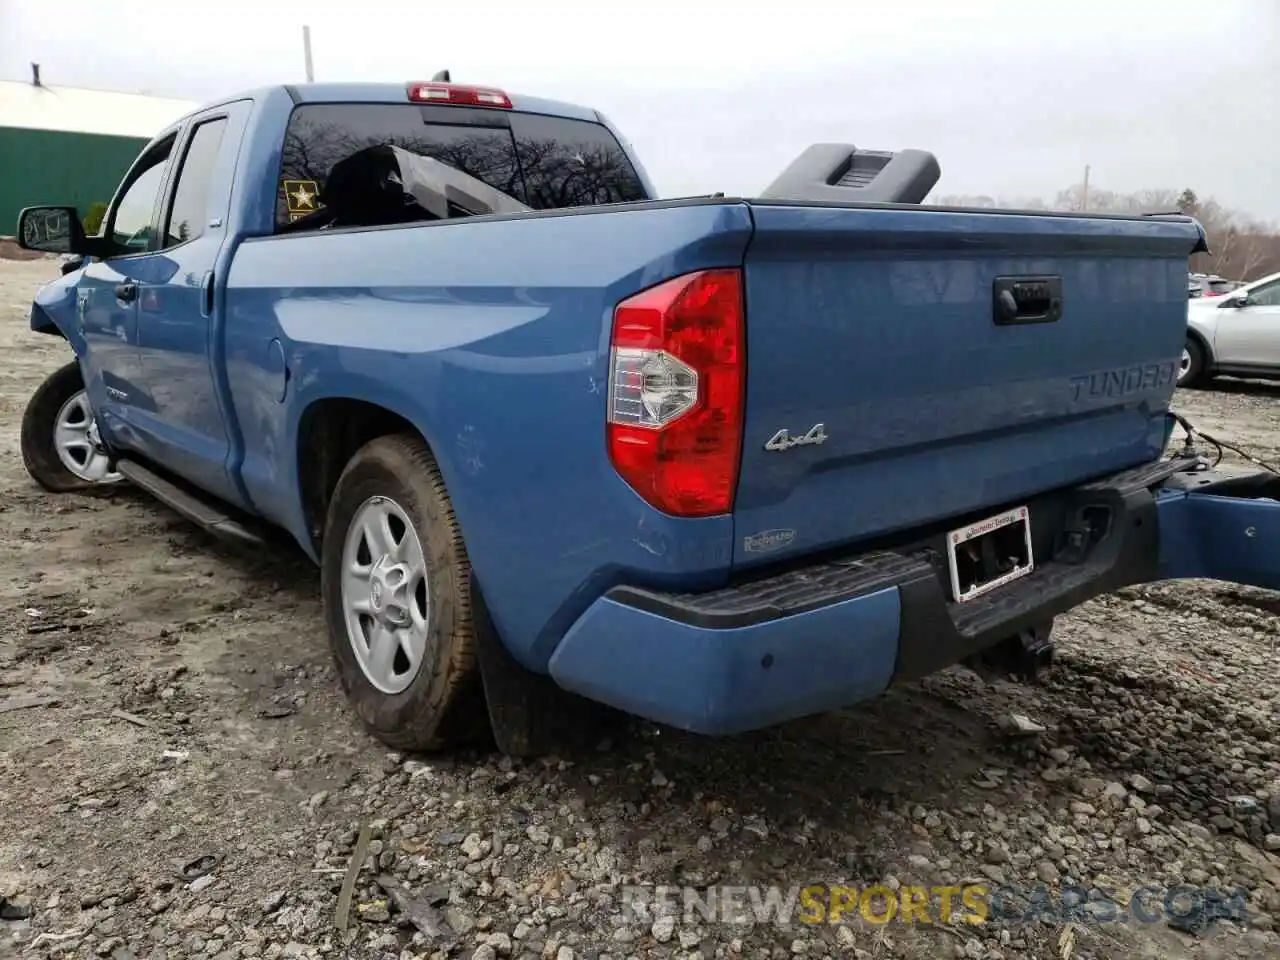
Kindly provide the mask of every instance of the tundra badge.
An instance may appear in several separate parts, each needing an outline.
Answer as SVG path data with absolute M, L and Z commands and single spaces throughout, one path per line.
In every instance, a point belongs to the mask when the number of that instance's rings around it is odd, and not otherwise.
M 786 451 L 798 446 L 822 444 L 827 439 L 824 423 L 817 423 L 802 436 L 792 437 L 787 429 L 781 429 L 766 442 L 764 449 L 768 451 Z

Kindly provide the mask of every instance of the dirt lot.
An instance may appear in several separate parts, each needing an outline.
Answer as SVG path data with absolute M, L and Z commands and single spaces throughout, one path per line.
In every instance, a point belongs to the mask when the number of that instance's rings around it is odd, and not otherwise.
M 127 489 L 102 498 L 46 496 L 26 478 L 16 447 L 23 404 L 42 377 L 71 356 L 61 341 L 28 332 L 27 301 L 54 264 L 0 262 L 0 619 L 0 917 L 0 956 L 145 958 L 330 957 L 792 957 L 1275 957 L 1280 949 L 1271 918 L 1280 916 L 1280 789 L 1276 649 L 1280 596 L 1219 584 L 1169 583 L 1102 599 L 1060 621 L 1061 663 L 1044 687 L 985 681 L 955 669 L 863 707 L 754 737 L 715 742 L 644 728 L 584 755 L 517 764 L 493 755 L 406 758 L 389 755 L 359 729 L 338 693 L 321 628 L 315 571 L 296 553 L 238 556 Z M 692 887 L 813 884 L 960 885 L 967 881 L 1028 890 L 1039 881 L 1055 898 L 1065 887 L 1154 888 L 1148 922 L 1105 923 L 1106 911 L 1025 922 L 873 925 L 852 909 L 845 924 L 711 923 L 700 914 L 643 920 L 623 909 L 624 885 L 680 884 Z M 1239 385 L 1179 397 L 1179 408 L 1205 428 L 1279 459 L 1280 390 Z M 1251 921 L 1209 927 L 1157 916 L 1164 891 L 1178 885 L 1244 890 Z M 374 836 L 345 931 L 334 926 L 338 893 L 362 823 Z M 1016 738 L 1000 728 L 1011 711 L 1033 718 L 1045 732 Z M 220 858 L 203 877 L 180 879 L 176 869 L 209 854 Z

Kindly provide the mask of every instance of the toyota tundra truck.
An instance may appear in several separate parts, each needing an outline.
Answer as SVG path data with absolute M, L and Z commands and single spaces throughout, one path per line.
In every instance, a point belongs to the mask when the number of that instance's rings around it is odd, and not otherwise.
M 1173 393 L 1185 336 L 1187 259 L 1205 240 L 1193 218 L 941 208 L 923 203 L 940 170 L 930 154 L 817 143 L 757 197 L 659 198 L 632 148 L 596 110 L 444 81 L 400 84 L 277 86 L 215 102 L 162 131 L 131 165 L 94 237 L 71 207 L 27 207 L 17 228 L 23 247 L 81 258 L 35 296 L 31 329 L 64 338 L 75 356 L 33 394 L 21 427 L 22 456 L 33 479 L 53 494 L 130 482 L 216 535 L 254 545 L 282 530 L 318 565 L 328 640 L 352 708 L 383 742 L 404 749 L 442 749 L 483 726 L 512 754 L 536 749 L 545 730 L 586 704 L 713 736 L 753 730 L 853 704 L 952 664 L 1045 649 L 1054 616 L 1109 590 L 1162 578 L 1203 577 L 1280 587 L 1280 508 L 1270 474 L 1225 478 L 1191 458 L 1167 458 Z

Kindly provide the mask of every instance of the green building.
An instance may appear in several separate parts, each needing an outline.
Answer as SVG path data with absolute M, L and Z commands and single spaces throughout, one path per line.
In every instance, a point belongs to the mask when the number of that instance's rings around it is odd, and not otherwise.
M 76 205 L 83 217 L 95 203 L 107 203 L 126 171 L 143 146 L 159 131 L 197 106 L 186 101 L 25 82 L 0 81 L 0 237 L 15 235 L 18 212 L 25 206 L 42 203 Z

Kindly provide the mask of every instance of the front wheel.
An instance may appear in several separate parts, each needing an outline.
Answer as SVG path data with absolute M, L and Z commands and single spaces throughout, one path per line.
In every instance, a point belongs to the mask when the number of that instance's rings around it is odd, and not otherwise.
M 1184 346 L 1180 362 L 1177 381 L 1177 387 L 1193 387 L 1202 384 L 1206 379 L 1206 358 L 1204 349 L 1194 337 L 1188 337 Z
M 78 362 L 72 361 L 50 375 L 31 397 L 23 417 L 20 442 L 24 464 L 30 476 L 44 489 L 57 493 L 79 491 L 118 483 L 124 478 L 112 469 L 108 453 L 102 443 Z
M 488 729 L 475 658 L 475 629 L 470 592 L 470 568 L 462 537 L 436 461 L 424 443 L 414 436 L 400 435 L 376 438 L 356 453 L 338 480 L 328 511 L 322 548 L 322 592 L 327 629 L 340 680 L 357 714 L 376 737 L 395 749 L 436 750 Z

